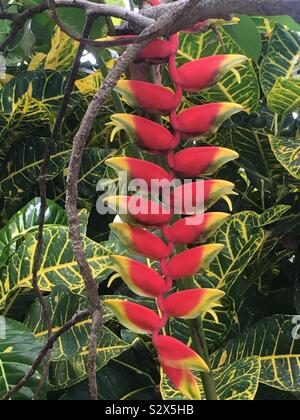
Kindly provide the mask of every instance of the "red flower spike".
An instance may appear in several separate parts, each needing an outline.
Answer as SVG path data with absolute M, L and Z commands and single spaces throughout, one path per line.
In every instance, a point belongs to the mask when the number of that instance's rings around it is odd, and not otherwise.
M 175 188 L 172 195 L 174 207 L 176 211 L 176 214 L 187 214 L 193 215 L 205 211 L 217 202 L 221 198 L 233 192 L 234 184 L 228 181 L 213 179 L 215 180 L 196 181 L 191 183 L 187 183 Z
M 207 269 L 209 265 L 216 256 L 224 249 L 224 245 L 218 244 L 210 244 L 193 248 L 178 254 L 169 261 L 167 265 L 167 270 L 169 275 L 173 280 L 182 278 L 192 276 L 196 274 L 202 269 Z
M 192 27 L 182 31 L 184 33 L 194 33 L 206 31 L 210 26 L 225 26 L 230 25 L 237 24 L 240 22 L 240 18 L 234 17 L 230 20 L 218 19 L 208 19 L 204 21 L 199 22 L 192 26 Z
M 134 115 L 124 114 L 115 114 L 111 116 L 112 123 L 108 123 L 115 126 L 115 127 L 112 133 L 113 138 L 116 132 L 124 129 L 130 139 L 137 143 L 142 148 L 151 151 L 151 150 L 158 151 L 165 151 L 172 150 L 174 146 L 174 136 L 166 128 L 159 124 L 145 118 Z
M 173 170 L 182 177 L 198 177 L 202 175 L 211 175 L 224 165 L 230 161 L 237 159 L 240 155 L 236 152 L 222 147 L 193 147 L 181 151 L 174 155 Z
M 161 363 L 162 368 L 165 373 L 169 378 L 175 387 L 186 397 L 191 400 L 201 400 L 201 394 L 194 375 L 192 374 L 190 370 L 184 369 L 178 369 L 169 367 Z
M 151 334 L 160 327 L 161 323 L 160 317 L 153 311 L 141 305 L 131 302 L 124 300 L 113 299 L 109 299 L 104 301 L 105 305 L 115 314 L 121 324 L 130 330 L 138 334 Z
M 177 71 L 178 77 L 177 81 L 186 92 L 193 92 L 206 89 L 212 86 L 223 78 L 228 71 L 248 60 L 248 58 L 242 55 L 218 55 L 214 56 L 206 57 L 193 61 L 189 62 L 181 66 Z
M 168 249 L 165 243 L 159 238 L 153 234 L 144 229 L 130 226 L 130 225 L 123 223 L 110 223 L 110 228 L 121 240 L 130 251 L 136 254 L 142 255 L 148 258 L 156 260 L 160 260 L 168 256 Z
M 175 317 L 186 319 L 193 319 L 197 318 L 201 315 L 211 311 L 220 304 L 218 302 L 226 295 L 223 291 L 216 289 L 192 289 L 175 293 L 170 295 L 166 298 L 164 302 L 170 316 Z
M 172 337 L 160 335 L 156 338 L 155 346 L 159 356 L 160 361 L 164 366 L 179 369 L 188 369 L 205 372 L 209 372 L 209 368 L 206 363 L 197 353 L 187 346 L 180 341 Z
M 139 197 L 140 196 L 113 196 L 105 198 L 104 202 L 108 207 L 117 212 L 124 221 L 130 224 L 155 227 L 169 223 L 173 214 L 169 209 L 165 208 L 159 203 Z
M 114 269 L 120 276 L 130 289 L 135 293 L 141 296 L 147 297 L 156 298 L 160 295 L 166 293 L 166 282 L 159 273 L 143 264 L 133 259 L 127 257 L 119 256 L 111 256 L 114 263 Z
M 120 80 L 116 85 L 115 89 L 124 99 L 127 104 L 135 108 L 140 108 L 150 113 L 162 115 L 169 115 L 174 108 L 175 100 L 175 95 L 172 89 L 142 81 L 132 80 Z
M 240 112 L 244 109 L 241 105 L 230 103 L 210 103 L 208 104 L 198 106 L 182 111 L 173 122 L 174 124 L 174 128 L 179 131 L 184 135 L 190 138 L 201 138 L 206 137 L 211 134 L 215 133 L 221 124 L 235 114 Z
M 186 218 L 181 219 L 168 229 L 168 238 L 172 243 L 177 245 L 182 244 L 191 244 L 199 242 L 203 242 L 207 240 L 225 221 L 229 219 L 230 215 L 226 213 L 216 212 L 213 212 L 200 215 L 191 216 Z
M 155 63 L 159 62 L 163 62 L 167 61 L 169 57 L 172 53 L 172 49 L 170 45 L 169 41 L 161 39 L 156 39 L 149 43 L 142 51 L 139 55 L 138 57 L 138 61 L 141 61 L 148 60 Z
M 168 181 L 170 178 L 169 174 L 161 167 L 153 163 L 140 159 L 125 157 L 113 157 L 106 160 L 106 164 L 116 170 L 116 172 L 127 172 L 130 179 L 141 179 L 145 181 L 150 187 L 153 181 Z

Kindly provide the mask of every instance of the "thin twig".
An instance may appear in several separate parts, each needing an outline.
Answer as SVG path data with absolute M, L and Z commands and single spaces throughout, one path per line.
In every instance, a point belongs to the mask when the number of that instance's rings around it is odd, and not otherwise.
M 53 347 L 57 341 L 62 335 L 82 321 L 89 317 L 90 313 L 89 310 L 84 310 L 77 313 L 56 332 L 48 339 L 45 345 L 36 358 L 30 369 L 27 373 L 18 384 L 7 393 L 1 400 L 9 400 L 26 385 L 29 381 L 35 374 L 44 360 L 48 353 Z

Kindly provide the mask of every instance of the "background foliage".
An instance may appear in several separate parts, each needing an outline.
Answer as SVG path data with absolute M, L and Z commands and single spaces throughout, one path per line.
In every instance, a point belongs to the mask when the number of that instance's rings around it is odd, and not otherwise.
M 223 125 L 217 134 L 208 140 L 209 144 L 226 146 L 240 152 L 240 159 L 220 171 L 215 177 L 234 181 L 238 195 L 233 200 L 233 216 L 210 241 L 225 244 L 225 250 L 207 270 L 194 279 L 199 286 L 223 288 L 227 294 L 219 311 L 220 324 L 216 324 L 209 316 L 205 320 L 205 329 L 211 351 L 217 389 L 220 399 L 233 400 L 274 399 L 298 399 L 300 390 L 300 342 L 292 339 L 293 315 L 300 314 L 299 247 L 300 207 L 300 111 L 300 27 L 289 17 L 269 18 L 241 16 L 240 25 L 219 28 L 219 39 L 212 30 L 199 34 L 182 34 L 178 59 L 180 63 L 208 55 L 227 53 L 248 55 L 249 61 L 239 69 L 241 82 L 231 72 L 216 86 L 200 94 L 190 94 L 186 99 L 186 106 L 213 101 L 231 101 L 244 105 L 245 111 Z M 0 88 L 0 312 L 4 317 L 7 333 L 5 340 L 0 340 L 0 397 L 23 376 L 45 341 L 47 332 L 40 307 L 31 288 L 31 273 L 37 238 L 39 204 L 37 179 L 45 150 L 78 45 L 55 27 L 48 14 L 35 16 L 19 34 L 6 52 L 7 75 Z M 66 171 L 73 138 L 90 99 L 100 85 L 105 70 L 111 66 L 118 51 L 97 51 L 90 47 L 85 55 L 62 129 L 60 139 L 51 158 L 43 258 L 39 274 L 40 284 L 50 308 L 54 330 L 59 328 L 79 310 L 87 307 L 82 280 L 72 253 L 64 208 Z M 114 236 L 108 234 L 109 217 L 99 216 L 95 209 L 97 197 L 96 186 L 101 177 L 115 177 L 104 165 L 105 158 L 115 153 L 134 156 L 138 153 L 123 134 L 110 143 L 110 127 L 106 125 L 116 108 L 113 98 L 101 111 L 84 153 L 79 184 L 79 202 L 86 252 L 101 294 L 116 298 L 121 295 L 134 299 L 120 280 L 110 285 L 109 254 L 114 253 L 128 253 Z M 119 326 L 107 311 L 98 343 L 98 379 L 101 399 L 183 399 L 160 372 L 149 339 L 139 337 Z M 48 381 L 39 397 L 51 399 L 88 399 L 86 360 L 90 320 L 85 320 L 62 336 L 55 346 Z M 190 339 L 189 327 L 183 321 L 173 320 L 170 326 L 171 334 L 188 343 Z M 83 25 L 81 13 L 68 9 L 59 11 L 66 22 L 78 31 Z M 31 399 L 39 377 L 37 373 L 30 383 L 15 398 Z M 98 19 L 92 37 L 101 37 L 107 33 L 105 19 Z M 0 42 L 9 31 L 9 22 L 5 22 L 0 31 Z M 225 202 L 217 205 L 218 210 L 227 210 Z M 25 0 L 19 3 L 29 5 L 39 1 Z M 145 305 L 152 306 L 152 301 L 141 299 Z M 9 9 L 16 12 L 19 5 L 14 5 Z

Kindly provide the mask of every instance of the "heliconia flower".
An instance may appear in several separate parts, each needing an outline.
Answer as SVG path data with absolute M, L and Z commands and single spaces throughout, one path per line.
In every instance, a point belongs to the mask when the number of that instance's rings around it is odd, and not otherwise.
M 122 256 L 117 256 L 115 255 L 110 257 L 114 263 L 113 267 L 130 289 L 135 293 L 141 296 L 147 297 L 156 298 L 160 295 L 166 293 L 166 283 L 160 274 L 151 268 L 142 263 L 130 258 Z
M 230 149 L 219 147 L 191 147 L 183 150 L 175 154 L 174 157 L 173 170 L 179 175 L 183 177 L 197 177 L 201 175 L 211 175 L 214 173 L 225 164 L 240 157 L 238 153 Z
M 155 342 L 155 346 L 160 360 L 162 364 L 168 367 L 180 369 L 188 369 L 205 372 L 209 372 L 209 368 L 206 363 L 196 352 L 180 341 L 172 337 L 160 335 L 156 338 Z
M 143 306 L 129 301 L 116 299 L 109 299 L 104 301 L 105 305 L 115 314 L 121 324 L 130 330 L 138 334 L 151 334 L 160 327 L 161 323 L 160 317 L 153 311 Z
M 130 139 L 139 145 L 143 149 L 158 151 L 165 151 L 172 150 L 174 146 L 174 137 L 171 132 L 161 125 L 155 122 L 145 118 L 134 115 L 126 114 L 115 114 L 111 116 L 112 122 L 110 125 L 114 125 L 115 127 L 112 133 L 112 139 L 116 132 L 121 130 L 125 130 Z
M 176 82 L 180 84 L 185 91 L 192 92 L 207 89 L 222 79 L 227 72 L 248 60 L 247 56 L 239 55 L 217 55 L 215 56 L 205 57 L 198 60 L 188 62 L 177 69 L 177 78 Z
M 167 270 L 169 275 L 173 280 L 182 278 L 192 276 L 196 274 L 202 269 L 206 269 L 215 257 L 224 249 L 224 245 L 218 244 L 209 244 L 207 245 L 200 246 L 190 249 L 189 249 L 176 255 L 168 262 L 167 266 Z
M 153 6 L 157 6 L 161 4 L 161 0 L 150 0 L 151 5 Z
M 201 400 L 201 394 L 194 375 L 192 374 L 190 370 L 186 369 L 178 369 L 167 366 L 162 363 L 161 366 L 166 375 L 167 375 L 175 387 L 186 397 L 191 400 Z
M 213 133 L 215 133 L 221 124 L 235 114 L 240 112 L 244 109 L 242 106 L 234 103 L 208 103 L 210 104 L 199 105 L 183 111 L 172 121 L 173 127 L 184 135 L 190 138 L 198 137 L 199 138 L 205 137 Z
M 158 85 L 155 85 L 147 82 L 135 80 L 120 80 L 114 89 L 123 97 L 127 104 L 135 108 L 140 108 L 153 114 L 168 115 L 174 109 L 175 99 L 175 95 L 173 90 L 169 88 Z
M 166 208 L 161 204 L 152 200 L 148 200 L 135 195 L 133 196 L 115 196 L 107 197 L 103 200 L 105 205 L 106 205 L 114 211 L 119 214 L 122 219 L 130 224 L 134 224 L 146 226 L 152 226 L 154 227 L 163 225 L 169 223 L 173 214 L 170 209 Z
M 230 214 L 219 212 L 212 212 L 210 213 L 206 213 L 199 215 L 190 216 L 179 220 L 172 226 L 168 230 L 168 239 L 174 244 L 191 244 L 199 242 L 203 242 L 207 240 L 225 221 L 229 219 Z
M 213 179 L 211 180 L 201 180 L 190 183 L 186 183 L 174 189 L 172 196 L 174 208 L 176 214 L 190 214 L 190 215 L 205 211 L 217 202 L 221 198 L 233 192 L 234 184 L 228 181 Z
M 152 62 L 165 62 L 169 57 L 172 53 L 172 49 L 170 45 L 169 41 L 162 39 L 156 39 L 152 41 L 141 51 L 141 52 L 138 57 L 138 60 L 149 60 Z
M 151 259 L 160 260 L 168 256 L 168 249 L 165 243 L 159 238 L 155 235 L 148 231 L 142 228 L 137 227 L 133 227 L 127 224 L 123 223 L 110 223 L 110 228 L 121 240 L 131 252 L 141 255 Z
M 133 158 L 125 157 L 114 157 L 106 160 L 106 164 L 114 169 L 118 172 L 128 172 L 129 180 L 136 179 L 140 179 L 145 181 L 149 187 L 153 181 L 168 181 L 170 178 L 169 174 L 160 166 L 145 160 Z
M 205 313 L 209 312 L 211 313 L 215 307 L 220 306 L 219 301 L 226 295 L 223 291 L 216 289 L 206 289 L 195 289 L 187 290 L 175 293 L 170 295 L 166 298 L 164 302 L 170 316 L 175 317 L 186 319 L 194 319 Z

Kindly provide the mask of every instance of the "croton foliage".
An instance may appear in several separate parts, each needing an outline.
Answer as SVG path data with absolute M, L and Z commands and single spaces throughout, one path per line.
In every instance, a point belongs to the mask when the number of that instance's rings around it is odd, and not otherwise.
M 300 198 L 300 61 L 300 27 L 290 19 L 240 16 L 240 22 L 233 25 L 217 23 L 218 36 L 209 25 L 199 32 L 187 31 L 179 34 L 177 40 L 158 40 L 141 54 L 138 61 L 145 60 L 151 70 L 153 57 L 162 63 L 162 86 L 121 78 L 113 95 L 99 114 L 84 151 L 78 185 L 78 204 L 85 250 L 103 302 L 103 324 L 98 336 L 97 376 L 100 399 L 159 400 L 203 399 L 207 398 L 201 377 L 210 367 L 194 350 L 195 333 L 191 328 L 190 318 L 202 318 L 215 388 L 220 400 L 298 399 L 300 394 L 300 333 L 297 328 L 300 312 L 300 262 L 299 258 Z M 46 16 L 36 15 L 6 52 L 7 74 L 0 85 L 0 399 L 26 374 L 47 338 L 47 327 L 42 310 L 32 289 L 32 270 L 37 240 L 40 206 L 38 177 L 46 148 L 63 95 L 78 45 L 63 33 Z M 65 207 L 67 169 L 74 137 L 90 100 L 121 50 L 99 50 L 89 47 L 80 68 L 58 141 L 55 145 L 49 166 L 47 186 L 48 205 L 46 214 L 42 263 L 38 274 L 39 284 L 49 308 L 54 332 L 77 312 L 88 307 L 84 284 L 72 250 Z M 183 178 L 204 176 L 207 205 L 210 209 L 201 225 L 188 230 L 183 218 L 171 223 L 171 216 L 131 218 L 117 224 L 113 216 L 100 216 L 96 210 L 99 180 L 105 178 L 109 184 L 118 181 L 118 170 L 126 170 L 131 178 L 164 178 L 173 172 Z M 88 317 L 61 336 L 54 346 L 48 377 L 39 395 L 41 399 L 75 400 L 88 398 L 87 368 L 88 342 L 91 321 Z M 14 399 L 32 399 L 43 371 L 39 370 Z M 77 31 L 82 25 L 80 14 L 68 11 L 59 12 Z M 105 36 L 107 29 L 103 19 L 99 19 L 92 34 L 94 38 Z M 107 205 L 125 206 L 128 196 L 106 198 Z M 173 86 L 183 91 L 178 103 L 174 102 Z M 181 278 L 189 277 L 189 287 L 183 290 Z M 161 315 L 165 308 L 169 323 L 162 322 Z M 8 21 L 0 39 L 10 30 Z

